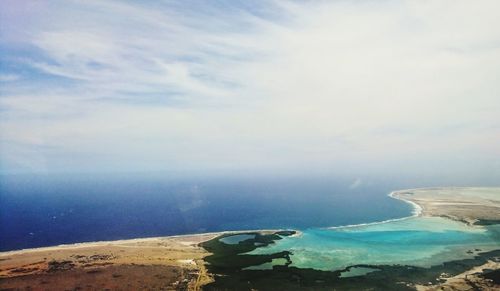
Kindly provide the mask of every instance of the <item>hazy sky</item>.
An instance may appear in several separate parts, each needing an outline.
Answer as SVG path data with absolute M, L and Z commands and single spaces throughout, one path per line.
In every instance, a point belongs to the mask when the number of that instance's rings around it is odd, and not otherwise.
M 5 0 L 0 2 L 0 169 L 1 173 L 30 172 L 44 173 L 75 172 L 171 171 L 207 173 L 352 173 L 359 175 L 370 173 L 422 175 L 465 176 L 500 178 L 500 1 L 146 1 L 29 1 Z

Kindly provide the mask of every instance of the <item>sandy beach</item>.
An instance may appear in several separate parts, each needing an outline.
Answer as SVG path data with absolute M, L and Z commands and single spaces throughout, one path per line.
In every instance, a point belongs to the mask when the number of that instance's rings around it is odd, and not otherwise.
M 444 187 L 440 188 L 431 188 L 409 189 L 392 192 L 390 196 L 413 204 L 415 208 L 414 214 L 418 216 L 433 216 L 444 217 L 465 223 L 473 227 L 482 227 L 475 225 L 482 222 L 496 222 L 500 221 L 500 188 L 466 187 Z M 444 283 L 428 286 L 420 285 L 414 286 L 419 290 L 435 291 L 440 290 L 496 290 L 489 281 L 482 277 L 481 274 L 484 270 L 500 270 L 500 261 L 490 259 L 487 263 L 452 277 L 443 277 Z
M 175 236 L 81 243 L 10 251 L 0 253 L 0 289 L 62 290 L 79 288 L 84 290 L 107 289 L 123 289 L 134 290 L 146 288 L 172 290 L 199 290 L 201 286 L 212 281 L 212 277 L 207 273 L 203 258 L 211 254 L 197 244 L 227 233 L 233 234 L 248 232 L 244 231 L 231 231 Z M 271 233 L 276 230 L 260 230 L 261 233 Z
M 231 231 L 189 235 L 82 243 L 4 252 L 0 253 L 0 289 L 60 290 L 71 289 L 91 290 L 100 289 L 113 289 L 198 290 L 204 285 L 213 281 L 213 275 L 208 274 L 204 258 L 211 254 L 198 244 L 228 233 L 242 233 L 248 231 Z M 476 224 L 482 221 L 490 222 L 500 220 L 500 188 L 429 188 L 394 191 L 389 196 L 412 204 L 414 208 L 413 216 L 436 216 L 449 218 L 466 223 L 471 227 L 484 227 Z M 420 290 L 452 290 L 471 287 L 472 282 L 477 286 L 488 287 L 489 282 L 478 275 L 485 269 L 500 269 L 500 261 L 489 261 L 485 264 L 450 278 L 443 278 L 444 282 L 437 285 L 428 286 L 420 285 L 414 287 Z M 272 233 L 278 230 L 258 230 L 262 233 Z M 301 236 L 300 231 L 293 236 Z
M 205 270 L 203 258 L 210 253 L 197 246 L 201 242 L 209 240 L 222 233 L 205 234 L 168 237 L 85 243 L 6 252 L 0 253 L 0 285 L 1 289 L 15 288 L 39 290 L 54 289 L 112 289 L 123 288 L 130 289 L 153 288 L 198 290 L 201 285 L 211 281 Z
M 481 221 L 493 221 L 500 220 L 500 188 L 464 187 L 444 187 L 440 188 L 426 188 L 402 190 L 393 192 L 389 195 L 394 198 L 403 200 L 413 204 L 415 208 L 416 215 L 445 217 L 470 224 L 475 224 Z

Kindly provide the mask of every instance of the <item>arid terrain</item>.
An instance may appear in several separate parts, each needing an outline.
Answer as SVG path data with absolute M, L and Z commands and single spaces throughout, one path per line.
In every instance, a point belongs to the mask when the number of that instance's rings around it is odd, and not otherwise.
M 420 215 L 425 216 L 436 216 L 445 217 L 466 223 L 472 226 L 476 224 L 491 224 L 500 222 L 500 188 L 453 187 L 446 187 L 444 188 L 432 188 L 412 189 L 393 192 L 392 195 L 396 198 L 416 203 L 421 209 Z M 482 276 L 483 270 L 497 270 L 496 275 L 500 269 L 500 261 L 489 260 L 489 262 L 458 275 L 449 278 L 445 278 L 443 283 L 431 286 L 417 286 L 417 290 L 497 290 L 500 286 L 492 283 L 489 279 Z
M 212 281 L 206 272 L 203 258 L 210 254 L 196 244 L 214 238 L 219 234 L 205 234 L 184 236 L 88 243 L 0 253 L 0 286 L 1 290 L 10 289 L 33 290 L 92 290 L 119 289 L 138 290 L 143 288 L 158 290 L 198 290 L 202 284 Z
M 410 201 L 419 205 L 422 208 L 421 215 L 426 216 L 441 216 L 471 224 L 477 223 L 481 221 L 493 221 L 500 220 L 500 188 L 458 187 L 445 187 L 443 188 L 430 188 L 412 189 L 393 192 L 392 196 L 399 199 Z
M 199 290 L 206 284 L 213 282 L 213 276 L 207 272 L 205 257 L 211 254 L 199 245 L 223 234 L 222 232 L 206 234 L 100 242 L 84 243 L 6 252 L 0 253 L 0 290 L 138 290 L 142 289 L 155 290 Z M 416 203 L 421 209 L 418 215 L 446 217 L 466 223 L 471 227 L 485 227 L 484 225 L 497 223 L 500 219 L 500 188 L 428 188 L 397 191 L 392 193 L 392 197 Z M 495 290 L 499 285 L 490 278 L 484 276 L 483 271 L 487 270 L 496 277 L 500 268 L 500 261 L 493 258 L 486 263 L 460 274 L 450 277 L 443 274 L 440 284 L 414 286 L 419 290 Z M 274 231 L 260 231 L 260 233 L 269 234 Z

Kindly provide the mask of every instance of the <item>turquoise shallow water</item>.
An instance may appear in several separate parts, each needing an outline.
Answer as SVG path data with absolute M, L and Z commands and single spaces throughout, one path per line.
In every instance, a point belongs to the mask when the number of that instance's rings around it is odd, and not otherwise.
M 500 248 L 500 226 L 480 227 L 471 227 L 461 223 L 446 219 L 434 217 L 430 218 L 418 217 L 398 221 L 362 226 L 357 226 L 331 229 L 319 228 L 305 230 L 300 236 L 286 237 L 272 245 L 264 248 L 257 248 L 251 254 L 265 254 L 288 250 L 292 252 L 292 266 L 325 270 L 335 270 L 358 264 L 401 264 L 425 267 L 442 263 L 446 261 L 471 257 L 480 250 L 486 251 Z
M 238 235 L 234 235 L 226 237 L 221 238 L 220 241 L 227 244 L 237 244 L 242 241 L 255 238 L 255 235 L 253 234 L 240 234 Z

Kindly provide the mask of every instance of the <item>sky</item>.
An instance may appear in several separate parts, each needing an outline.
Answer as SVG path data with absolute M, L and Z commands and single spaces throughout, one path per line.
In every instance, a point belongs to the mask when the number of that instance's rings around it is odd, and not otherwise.
M 145 172 L 159 171 L 202 174 L 267 173 L 380 175 L 437 176 L 460 180 L 467 176 L 477 183 L 500 180 L 500 1 L 369 1 L 104 1 L 98 0 L 30 1 L 2 0 L 0 4 L 0 174 L 12 173 Z

